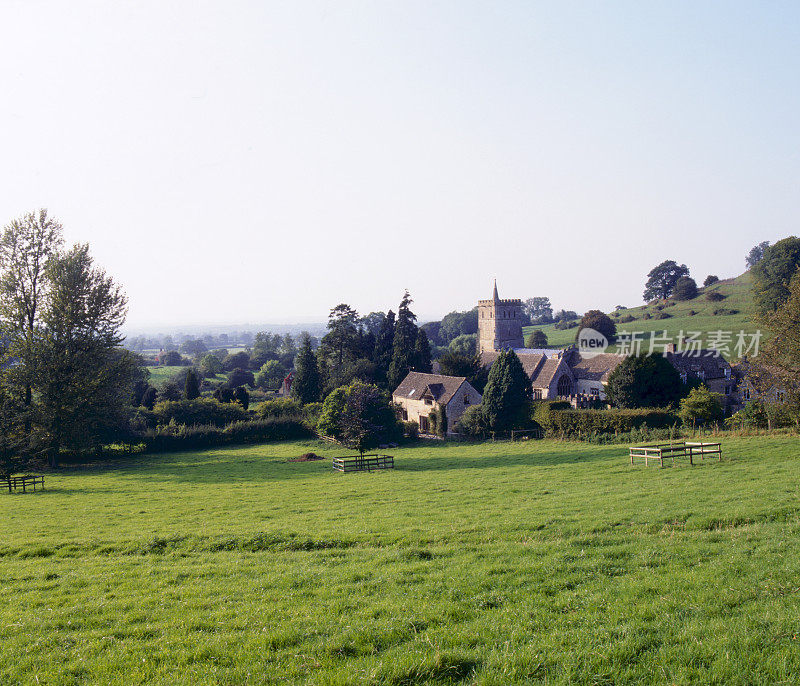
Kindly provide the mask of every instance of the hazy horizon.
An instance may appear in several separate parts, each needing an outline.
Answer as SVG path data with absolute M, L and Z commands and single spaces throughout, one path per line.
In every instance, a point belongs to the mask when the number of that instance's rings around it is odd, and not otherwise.
M 64 224 L 69 242 L 90 242 L 93 256 L 125 289 L 131 301 L 127 330 L 223 325 L 227 322 L 324 322 L 331 307 L 346 301 L 362 314 L 396 307 L 407 288 L 421 322 L 473 307 L 497 278 L 501 297 L 549 296 L 555 308 L 612 310 L 616 304 L 639 305 L 647 271 L 666 258 L 687 264 L 698 283 L 710 273 L 725 279 L 743 273 L 745 255 L 754 244 L 799 233 L 800 6 L 791 2 L 617 3 L 293 3 L 11 2 L 0 8 L 0 57 L 6 106 L 0 113 L 4 163 L 0 168 L 0 223 L 42 206 Z

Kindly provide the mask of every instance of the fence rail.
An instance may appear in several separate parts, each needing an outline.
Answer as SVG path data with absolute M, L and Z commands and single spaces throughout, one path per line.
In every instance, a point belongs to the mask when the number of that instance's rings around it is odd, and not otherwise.
M 9 493 L 10 493 L 14 490 L 22 490 L 23 494 L 27 492 L 28 488 L 35 492 L 37 484 L 40 486 L 40 490 L 44 490 L 44 475 L 24 475 L 22 476 L 11 476 L 6 479 Z
M 663 468 L 665 459 L 670 459 L 675 465 L 675 458 L 688 458 L 690 465 L 694 466 L 694 458 L 698 457 L 702 460 L 707 457 L 711 458 L 716 457 L 719 462 L 722 454 L 721 443 L 680 441 L 670 443 L 633 446 L 629 448 L 630 465 L 644 462 L 645 466 L 649 466 L 649 460 L 657 460 Z
M 334 470 L 345 472 L 366 471 L 370 472 L 374 470 L 388 469 L 392 469 L 394 466 L 393 456 L 373 454 L 373 455 L 338 457 L 332 459 Z

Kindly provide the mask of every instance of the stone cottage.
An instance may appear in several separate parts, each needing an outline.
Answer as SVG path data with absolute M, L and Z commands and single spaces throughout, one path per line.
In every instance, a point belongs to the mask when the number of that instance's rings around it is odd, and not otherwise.
M 392 394 L 393 402 L 401 406 L 403 420 L 417 422 L 421 433 L 428 433 L 431 427 L 428 417 L 432 411 L 441 406 L 446 412 L 448 428 L 448 433 L 453 433 L 453 427 L 467 408 L 481 403 L 482 397 L 467 381 L 465 377 L 458 377 L 416 372 L 410 372 Z

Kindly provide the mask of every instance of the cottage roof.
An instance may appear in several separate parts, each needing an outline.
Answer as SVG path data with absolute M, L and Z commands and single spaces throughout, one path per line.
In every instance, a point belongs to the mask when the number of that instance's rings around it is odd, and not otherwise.
M 525 372 L 531 380 L 533 388 L 540 388 L 545 389 L 549 387 L 562 364 L 561 358 L 544 354 L 540 352 L 536 352 L 531 349 L 515 350 Z M 481 354 L 481 364 L 488 367 L 495 362 L 500 352 L 485 352 Z
M 589 354 L 585 355 L 577 350 L 569 350 L 567 361 L 576 379 L 591 380 L 596 381 L 607 382 L 609 376 L 625 358 L 624 355 L 609 353 Z
M 524 370 L 529 377 L 534 377 L 538 371 L 543 362 L 546 358 L 543 354 L 518 354 L 518 358 L 522 364 Z M 495 362 L 501 353 L 496 351 L 487 351 L 482 353 L 480 361 L 482 366 L 489 367 Z
M 392 396 L 409 399 L 418 400 L 428 391 L 435 401 L 446 406 L 467 378 L 417 372 L 410 372 L 395 390 Z
M 726 369 L 730 369 L 728 362 L 715 350 L 702 349 L 695 351 L 686 351 L 679 353 L 667 352 L 667 358 L 674 367 L 681 373 L 706 379 L 726 378 Z

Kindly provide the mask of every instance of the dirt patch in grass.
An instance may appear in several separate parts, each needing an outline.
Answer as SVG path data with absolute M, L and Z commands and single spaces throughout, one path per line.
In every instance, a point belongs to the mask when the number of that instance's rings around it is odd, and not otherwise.
M 325 458 L 316 454 L 312 452 L 304 454 L 297 458 L 293 458 L 288 460 L 288 462 L 302 462 L 311 461 L 324 460 Z

